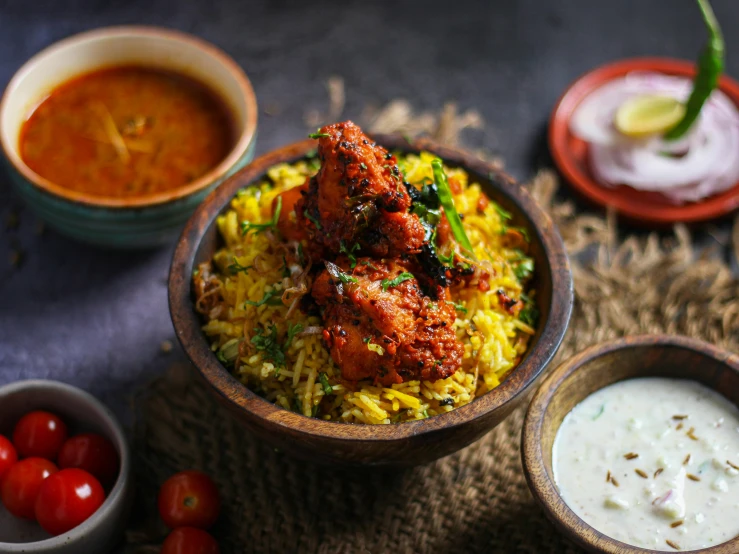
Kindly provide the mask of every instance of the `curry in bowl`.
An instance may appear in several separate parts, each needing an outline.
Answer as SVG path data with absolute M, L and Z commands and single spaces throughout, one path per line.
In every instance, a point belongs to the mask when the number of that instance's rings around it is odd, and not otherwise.
M 224 160 L 235 144 L 234 117 L 224 101 L 205 85 L 183 74 L 146 66 L 114 66 L 86 73 L 62 84 L 50 92 L 33 110 L 21 128 L 19 143 L 20 156 L 25 164 L 38 175 L 66 189 L 99 197 L 126 199 L 170 191 L 187 185 L 204 175 Z
M 527 230 L 509 225 L 510 214 L 487 197 L 462 168 L 447 168 L 432 154 L 393 154 L 374 142 L 350 121 L 319 129 L 317 153 L 309 159 L 272 166 L 263 182 L 240 190 L 216 222 L 225 246 L 196 268 L 193 277 L 197 311 L 205 318 L 204 330 L 218 359 L 243 383 L 268 400 L 303 415 L 330 421 L 379 424 L 418 420 L 451 411 L 496 388 L 523 358 L 536 326 L 535 290 L 528 286 L 535 270 Z

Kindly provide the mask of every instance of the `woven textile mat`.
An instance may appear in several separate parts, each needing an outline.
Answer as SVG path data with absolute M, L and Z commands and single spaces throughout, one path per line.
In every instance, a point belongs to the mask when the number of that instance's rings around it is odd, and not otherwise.
M 570 553 L 581 552 L 556 532 L 530 496 L 522 471 L 519 448 L 524 409 L 520 409 L 476 444 L 428 466 L 396 471 L 336 470 L 294 460 L 256 441 L 192 378 L 193 371 L 183 363 L 173 367 L 133 399 L 137 421 L 134 440 L 135 467 L 141 493 L 128 536 L 128 552 L 156 552 L 166 531 L 158 525 L 154 507 L 157 487 L 173 472 L 196 467 L 214 476 L 224 498 L 222 516 L 213 532 L 225 553 L 267 552 L 344 553 L 458 553 L 463 552 Z M 558 361 L 592 344 L 628 334 L 663 332 L 697 337 L 739 352 L 739 281 L 731 268 L 739 257 L 739 218 L 735 223 L 732 237 L 712 251 L 696 252 L 687 229 L 678 225 L 670 235 L 626 235 L 617 233 L 615 217 L 576 213 L 573 203 L 556 201 L 557 176 L 545 169 L 527 187 L 557 222 L 573 261 L 576 301 L 570 329 L 558 355 Z M 395 101 L 381 111 L 368 115 L 367 127 L 379 132 L 427 133 L 448 144 L 457 144 L 462 128 L 482 125 L 474 111 L 459 115 L 451 104 L 439 114 L 413 114 L 407 104 Z

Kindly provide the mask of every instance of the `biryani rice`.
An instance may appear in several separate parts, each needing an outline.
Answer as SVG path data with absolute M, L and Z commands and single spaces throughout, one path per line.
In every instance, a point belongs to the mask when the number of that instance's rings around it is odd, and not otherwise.
M 321 318 L 293 309 L 287 319 L 290 302 L 275 301 L 294 285 L 293 279 L 300 268 L 286 268 L 282 249 L 276 246 L 277 237 L 268 232 L 241 234 L 241 222 L 267 222 L 272 218 L 273 199 L 285 190 L 300 185 L 318 169 L 314 159 L 290 164 L 281 164 L 268 170 L 268 180 L 239 191 L 225 214 L 216 222 L 226 245 L 214 257 L 213 269 L 223 304 L 205 316 L 210 321 L 202 328 L 212 342 L 213 351 L 223 351 L 224 347 L 239 347 L 232 371 L 242 382 L 267 400 L 306 416 L 351 423 L 385 424 L 420 419 L 450 411 L 497 387 L 517 364 L 526 350 L 533 328 L 500 305 L 498 291 L 503 290 L 510 298 L 519 298 L 525 291 L 514 270 L 516 260 L 520 260 L 521 251 L 511 247 L 506 234 L 506 213 L 491 201 L 480 213 L 482 190 L 477 183 L 469 183 L 467 172 L 457 168 L 445 168 L 450 181 L 455 179 L 461 190 L 454 200 L 477 258 L 490 260 L 492 267 L 489 290 L 484 292 L 475 287 L 452 290 L 454 301 L 462 306 L 455 322 L 457 336 L 464 346 L 463 364 L 451 377 L 433 382 L 414 380 L 386 387 L 374 385 L 370 382 L 351 383 L 341 380 L 339 370 L 323 343 Z M 255 334 L 266 335 L 274 324 L 278 339 L 284 344 L 289 329 L 302 329 L 284 349 L 285 367 L 275 364 L 253 345 Z M 431 162 L 435 157 L 427 152 L 416 155 L 397 155 L 407 182 L 419 183 L 432 178 Z

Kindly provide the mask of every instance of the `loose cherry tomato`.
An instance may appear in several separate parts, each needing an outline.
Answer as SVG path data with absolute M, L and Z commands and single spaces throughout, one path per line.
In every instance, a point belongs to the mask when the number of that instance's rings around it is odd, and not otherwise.
M 44 481 L 50 476 L 58 471 L 57 467 L 51 462 L 43 458 L 31 457 L 17 462 L 8 470 L 3 478 L 0 497 L 3 503 L 9 512 L 18 517 L 32 520 L 35 516 L 35 505 L 39 491 Z
M 171 532 L 164 542 L 159 554 L 219 554 L 220 550 L 218 545 L 214 538 L 207 532 L 198 528 L 188 527 L 180 527 Z
M 13 442 L 17 450 L 18 455 L 22 458 L 31 457 L 38 457 L 55 460 L 60 449 L 67 437 L 67 427 L 59 417 L 46 411 L 34 411 L 23 416 L 16 424 L 13 435 Z
M 207 530 L 217 519 L 220 507 L 219 493 L 213 481 L 206 475 L 197 471 L 184 471 L 173 476 L 164 483 L 159 491 L 158 502 L 158 507 L 161 518 L 167 526 L 173 529 L 180 527 L 194 527 Z
M 86 471 L 75 468 L 68 468 L 59 471 L 46 479 L 41 485 L 35 505 L 35 517 L 42 528 L 52 535 L 59 535 L 76 527 L 89 518 L 104 503 L 105 495 L 102 486 L 96 478 Z
M 82 469 L 92 474 L 105 486 L 109 486 L 113 484 L 118 474 L 119 460 L 117 451 L 109 440 L 100 435 L 89 433 L 77 435 L 67 440 L 60 450 L 57 462 L 60 469 L 71 468 L 77 468 Z
M 16 450 L 11 441 L 0 434 L 0 483 L 3 476 L 18 459 Z

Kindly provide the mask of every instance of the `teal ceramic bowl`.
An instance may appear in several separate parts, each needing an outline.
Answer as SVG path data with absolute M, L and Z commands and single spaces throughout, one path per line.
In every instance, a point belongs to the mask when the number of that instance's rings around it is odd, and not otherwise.
M 31 58 L 11 79 L 0 103 L 0 142 L 11 181 L 20 197 L 51 227 L 63 234 L 78 240 L 103 246 L 125 248 L 146 248 L 167 244 L 176 238 L 190 215 L 210 191 L 251 161 L 255 147 L 258 114 L 256 98 L 249 80 L 233 59 L 216 47 L 190 35 L 166 29 L 147 27 L 112 27 L 79 34 L 56 43 Z M 221 163 L 202 177 L 179 189 L 127 199 L 86 194 L 61 187 L 35 173 L 20 158 L 18 141 L 22 125 L 35 106 L 55 87 L 76 76 L 98 69 L 118 65 L 139 65 L 164 69 L 186 75 L 206 85 L 220 96 L 233 114 L 236 139 L 233 149 Z

